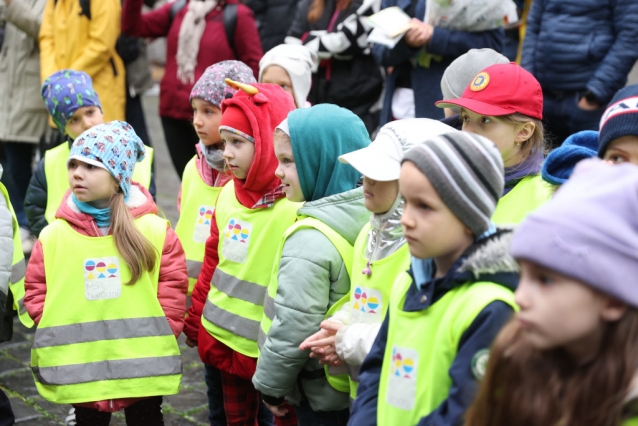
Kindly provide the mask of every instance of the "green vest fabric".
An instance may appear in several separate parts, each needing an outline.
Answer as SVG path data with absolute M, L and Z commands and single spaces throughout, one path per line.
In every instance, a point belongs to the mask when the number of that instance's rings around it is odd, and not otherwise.
M 382 324 L 388 308 L 388 303 L 393 284 L 399 274 L 408 270 L 410 265 L 410 253 L 407 243 L 400 247 L 397 251 L 382 259 L 371 262 L 370 267 L 373 274 L 367 275 L 362 273 L 368 263 L 365 252 L 371 225 L 367 224 L 360 233 L 355 243 L 354 249 L 353 272 L 349 297 L 351 307 L 349 324 L 359 323 Z M 356 393 L 358 386 L 358 379 L 359 365 L 349 366 L 348 370 L 350 378 L 350 395 L 352 399 L 356 398 Z
M 177 394 L 182 374 L 182 361 L 176 339 L 157 298 L 160 257 L 163 249 L 168 221 L 153 215 L 145 215 L 135 220 L 135 225 L 152 243 L 158 254 L 154 272 L 144 272 L 139 280 L 131 285 L 124 285 L 131 277 L 129 268 L 115 247 L 113 236 L 89 237 L 74 231 L 66 221 L 57 219 L 43 230 L 40 236 L 47 279 L 47 290 L 42 317 L 35 334 L 31 355 L 32 369 L 38 391 L 45 400 L 57 403 L 77 403 L 112 399 Z
M 278 287 L 278 283 L 279 261 L 281 257 L 286 239 L 298 230 L 306 228 L 312 228 L 317 230 L 324 234 L 336 248 L 342 258 L 348 274 L 351 279 L 352 276 L 353 247 L 346 239 L 333 229 L 320 220 L 306 216 L 289 227 L 283 235 L 278 251 L 277 259 L 273 268 L 264 304 L 264 314 L 262 317 L 259 338 L 259 347 L 261 348 L 271 327 L 275 315 L 274 308 L 274 302 Z M 331 386 L 338 391 L 345 392 L 349 392 L 349 379 L 345 367 L 324 366 L 327 379 Z M 323 319 L 325 319 L 333 315 L 347 302 L 349 296 L 346 295 L 328 309 Z
M 257 358 L 258 354 L 257 340 L 262 317 L 264 300 L 272 269 L 276 259 L 278 245 L 280 237 L 295 220 L 300 204 L 281 199 L 275 202 L 274 206 L 267 208 L 252 209 L 242 206 L 236 198 L 233 181 L 225 185 L 219 195 L 216 214 L 216 222 L 219 233 L 219 242 L 218 249 L 219 263 L 212 277 L 210 289 L 201 319 L 203 325 L 212 336 L 232 349 L 248 357 Z
M 499 201 L 491 220 L 497 225 L 513 225 L 521 223 L 526 216 L 548 201 L 552 195 L 552 189 L 551 185 L 543 181 L 541 175 L 533 175 L 524 178 L 504 196 Z
M 64 197 L 64 195 L 69 188 L 68 171 L 66 166 L 66 162 L 70 154 L 69 144 L 66 142 L 46 151 L 44 168 L 47 185 L 47 203 L 45 211 L 45 218 L 49 224 L 55 220 L 55 214 Z M 146 188 L 149 188 L 151 177 L 151 168 L 154 152 L 153 148 L 146 146 L 147 153 L 144 159 L 140 162 L 136 164 L 132 179 L 133 181 L 138 182 Z
M 494 301 L 501 300 L 516 309 L 513 292 L 498 284 L 487 282 L 477 282 L 460 286 L 448 291 L 442 298 L 425 310 L 414 312 L 403 312 L 407 292 L 413 281 L 406 271 L 398 277 L 393 287 L 390 300 L 390 319 L 386 346 L 380 380 L 377 420 L 379 425 L 416 425 L 420 419 L 430 414 L 446 399 L 452 383 L 448 371 L 454 361 L 460 340 L 464 333 L 483 309 Z M 485 355 L 481 361 L 488 360 Z
M 6 204 L 12 214 L 13 230 L 13 243 L 14 247 L 13 251 L 12 266 L 9 285 L 9 289 L 13 295 L 13 307 L 18 313 L 19 319 L 24 326 L 30 328 L 35 324 L 28 314 L 24 305 L 23 301 L 25 293 L 24 281 L 26 270 L 26 265 L 21 242 L 21 236 L 19 232 L 19 227 L 16 216 L 10 201 L 8 193 L 4 185 L 0 183 L 0 192 L 4 196 Z M 7 289 L 3 288 L 0 291 L 8 295 Z
M 217 199 L 222 187 L 212 187 L 203 182 L 198 173 L 194 157 L 187 165 L 184 171 L 182 183 L 180 216 L 175 229 L 185 251 L 189 282 L 188 296 L 190 296 L 197 281 L 203 262 L 205 250 L 205 243 L 210 234 L 211 222 Z

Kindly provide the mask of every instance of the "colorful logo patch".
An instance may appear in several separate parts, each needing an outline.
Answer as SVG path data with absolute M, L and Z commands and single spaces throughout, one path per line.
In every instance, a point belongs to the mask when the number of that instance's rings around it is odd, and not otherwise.
M 117 257 L 106 257 L 102 258 L 96 258 L 86 259 L 84 263 L 85 296 L 87 300 L 97 300 L 117 298 L 121 295 L 121 282 L 119 260 Z
M 224 243 L 222 249 L 223 256 L 232 261 L 238 263 L 244 263 L 247 257 L 252 231 L 252 224 L 237 219 L 231 218 L 226 227 L 224 233 Z
M 473 91 L 480 91 L 486 88 L 490 82 L 490 78 L 489 74 L 485 72 L 480 72 L 474 79 L 470 85 L 470 90 Z
M 207 239 L 210 235 L 210 229 L 212 217 L 215 210 L 214 206 L 208 206 L 202 205 L 197 211 L 197 215 L 195 219 L 194 229 L 193 236 L 193 240 L 198 243 L 205 243 Z
M 351 318 L 352 322 L 378 323 L 380 321 L 379 314 L 383 312 L 383 296 L 380 291 L 362 286 L 356 285 L 351 295 L 351 304 L 353 308 L 351 312 Z
M 391 405 L 406 410 L 412 410 L 415 404 L 418 363 L 418 353 L 415 349 L 395 346 L 393 346 L 389 372 L 388 384 L 386 390 L 386 401 Z

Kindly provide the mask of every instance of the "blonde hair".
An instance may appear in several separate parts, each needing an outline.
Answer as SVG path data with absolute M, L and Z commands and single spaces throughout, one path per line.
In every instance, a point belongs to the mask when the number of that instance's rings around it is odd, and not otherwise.
M 525 161 L 533 152 L 541 152 L 545 155 L 547 152 L 547 144 L 545 140 L 545 134 L 543 125 L 541 120 L 518 113 L 517 113 L 496 117 L 505 122 L 516 124 L 534 123 L 535 127 L 531 136 L 520 144 L 520 153 L 522 160 L 521 162 Z
M 278 138 L 287 143 L 291 144 L 291 140 L 289 135 L 285 133 L 282 129 L 278 128 L 276 128 L 273 135 L 273 139 L 276 138 Z

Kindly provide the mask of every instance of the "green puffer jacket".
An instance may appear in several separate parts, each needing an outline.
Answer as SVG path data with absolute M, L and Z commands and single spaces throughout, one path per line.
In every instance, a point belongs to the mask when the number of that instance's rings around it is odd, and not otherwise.
M 255 388 L 267 397 L 284 397 L 293 404 L 300 402 L 299 382 L 314 411 L 332 411 L 347 408 L 349 404 L 349 395 L 331 388 L 316 359 L 309 359 L 309 351 L 299 351 L 299 346 L 306 338 L 319 330 L 319 326 L 329 308 L 347 294 L 350 288 L 350 279 L 342 259 L 336 248 L 324 234 L 315 229 L 301 229 L 290 236 L 284 244 L 278 277 L 278 288 L 275 300 L 275 317 L 267 338 L 262 348 L 253 382 Z M 363 226 L 369 221 L 370 212 L 365 209 L 362 187 L 350 191 L 326 197 L 316 201 L 308 202 L 298 211 L 298 215 L 316 218 L 328 225 L 353 245 Z M 303 377 L 314 377 L 310 381 Z

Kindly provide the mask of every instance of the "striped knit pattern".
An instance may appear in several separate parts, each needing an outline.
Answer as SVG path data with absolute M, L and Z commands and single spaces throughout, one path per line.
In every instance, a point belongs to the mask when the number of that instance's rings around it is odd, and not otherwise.
M 403 160 L 413 162 L 429 180 L 443 201 L 458 218 L 478 237 L 490 227 L 490 220 L 504 187 L 504 173 L 503 164 L 499 150 L 493 142 L 481 136 L 463 132 L 454 132 L 435 137 L 417 145 L 406 153 Z

